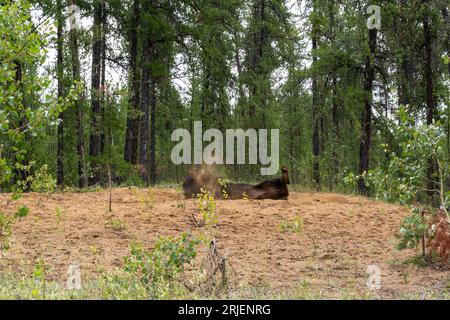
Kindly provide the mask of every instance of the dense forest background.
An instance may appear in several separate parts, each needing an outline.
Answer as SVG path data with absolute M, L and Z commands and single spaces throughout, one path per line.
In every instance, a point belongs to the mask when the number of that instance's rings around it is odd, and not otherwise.
M 292 183 L 301 185 L 304 189 L 373 192 L 366 178 L 371 169 L 391 169 L 394 155 L 424 157 L 427 153 L 424 190 L 433 190 L 441 166 L 448 171 L 450 153 L 449 64 L 449 3 L 445 0 L 328 1 L 236 0 L 219 1 L 191 0 L 95 0 L 89 1 L 67 0 L 19 1 L 1 1 L 0 44 L 0 191 L 9 191 L 19 186 L 28 189 L 31 176 L 46 174 L 53 176 L 61 187 L 84 187 L 108 183 L 109 172 L 116 184 L 149 184 L 181 182 L 189 167 L 173 165 L 169 157 L 175 143 L 170 141 L 171 133 L 178 128 L 192 129 L 194 120 L 203 120 L 203 128 L 255 128 L 280 129 L 280 162 L 289 166 Z M 405 128 L 416 127 L 427 124 L 437 135 L 436 148 L 408 155 L 403 147 Z M 236 180 L 260 180 L 258 166 L 236 165 L 222 168 L 229 177 Z M 369 4 L 381 7 L 381 28 L 368 28 Z M 440 162 L 433 158 L 434 150 L 444 155 Z M 402 176 L 402 164 L 397 164 L 396 177 Z M 406 139 L 413 144 L 421 139 L 413 135 Z

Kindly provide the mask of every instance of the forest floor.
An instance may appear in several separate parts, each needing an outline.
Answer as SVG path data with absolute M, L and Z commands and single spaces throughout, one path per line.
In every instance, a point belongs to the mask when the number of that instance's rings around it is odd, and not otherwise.
M 219 251 L 227 255 L 233 270 L 233 289 L 238 298 L 259 298 L 278 297 L 277 292 L 293 292 L 286 297 L 295 297 L 299 290 L 308 290 L 310 298 L 409 298 L 413 299 L 430 298 L 448 298 L 450 294 L 450 266 L 438 263 L 422 266 L 412 262 L 417 252 L 410 250 L 399 251 L 395 248 L 397 232 L 404 216 L 408 214 L 408 209 L 362 197 L 321 193 L 292 193 L 287 201 L 255 200 L 217 201 L 218 226 L 211 229 L 211 235 L 216 238 Z M 42 257 L 49 267 L 48 278 L 64 283 L 68 266 L 75 262 L 81 263 L 82 279 L 94 278 L 105 271 L 123 268 L 123 257 L 129 253 L 130 242 L 137 241 L 150 249 L 157 236 L 175 236 L 189 229 L 195 236 L 204 232 L 204 228 L 195 226 L 191 217 L 192 213 L 201 219 L 195 200 L 188 200 L 176 189 L 140 189 L 120 188 L 112 191 L 112 213 L 108 212 L 108 190 L 85 193 L 58 193 L 48 196 L 36 194 L 26 194 L 7 209 L 11 210 L 25 203 L 31 210 L 29 216 L 17 222 L 14 229 L 12 248 L 0 260 L 0 272 L 31 272 L 37 259 Z M 369 265 L 379 266 L 381 273 L 381 289 L 368 292 L 366 285 L 369 275 L 366 271 Z M 303 218 L 303 230 L 301 234 L 292 234 L 281 228 L 283 222 L 291 221 L 299 216 Z M 0 195 L 0 206 L 4 207 L 9 195 Z M 200 249 L 199 258 L 205 253 Z

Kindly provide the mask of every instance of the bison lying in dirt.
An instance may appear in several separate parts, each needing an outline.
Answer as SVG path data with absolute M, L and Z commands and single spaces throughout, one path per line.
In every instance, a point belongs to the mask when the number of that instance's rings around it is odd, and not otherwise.
M 288 187 L 289 181 L 289 176 L 287 166 L 281 166 L 282 176 L 279 178 L 264 181 L 257 185 L 237 183 L 224 183 L 219 176 L 218 177 L 211 168 L 202 167 L 193 169 L 185 179 L 183 185 L 183 189 L 184 193 L 187 198 L 197 197 L 197 195 L 201 193 L 201 189 L 208 191 L 214 195 L 217 199 L 241 199 L 245 198 L 252 199 L 271 199 L 275 200 L 282 199 L 286 200 L 289 195 Z

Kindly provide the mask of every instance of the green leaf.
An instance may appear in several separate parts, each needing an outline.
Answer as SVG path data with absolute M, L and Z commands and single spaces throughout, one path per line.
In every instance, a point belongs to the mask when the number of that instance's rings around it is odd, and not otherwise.
M 27 216 L 29 212 L 30 211 L 28 207 L 24 206 L 21 207 L 16 211 L 15 216 L 17 218 L 22 218 Z

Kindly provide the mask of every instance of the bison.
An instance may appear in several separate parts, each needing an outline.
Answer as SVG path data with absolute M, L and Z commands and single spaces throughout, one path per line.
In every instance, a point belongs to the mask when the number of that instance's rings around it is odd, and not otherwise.
M 290 184 L 288 170 L 286 166 L 281 167 L 282 174 L 280 178 L 264 181 L 256 185 L 239 183 L 222 183 L 219 176 L 210 168 L 201 167 L 193 169 L 185 179 L 183 185 L 183 190 L 186 197 L 191 198 L 195 197 L 202 192 L 202 189 L 207 190 L 217 198 L 222 199 L 241 199 L 245 198 L 252 199 L 271 199 L 275 200 L 282 199 L 287 200 L 289 193 L 287 185 Z

